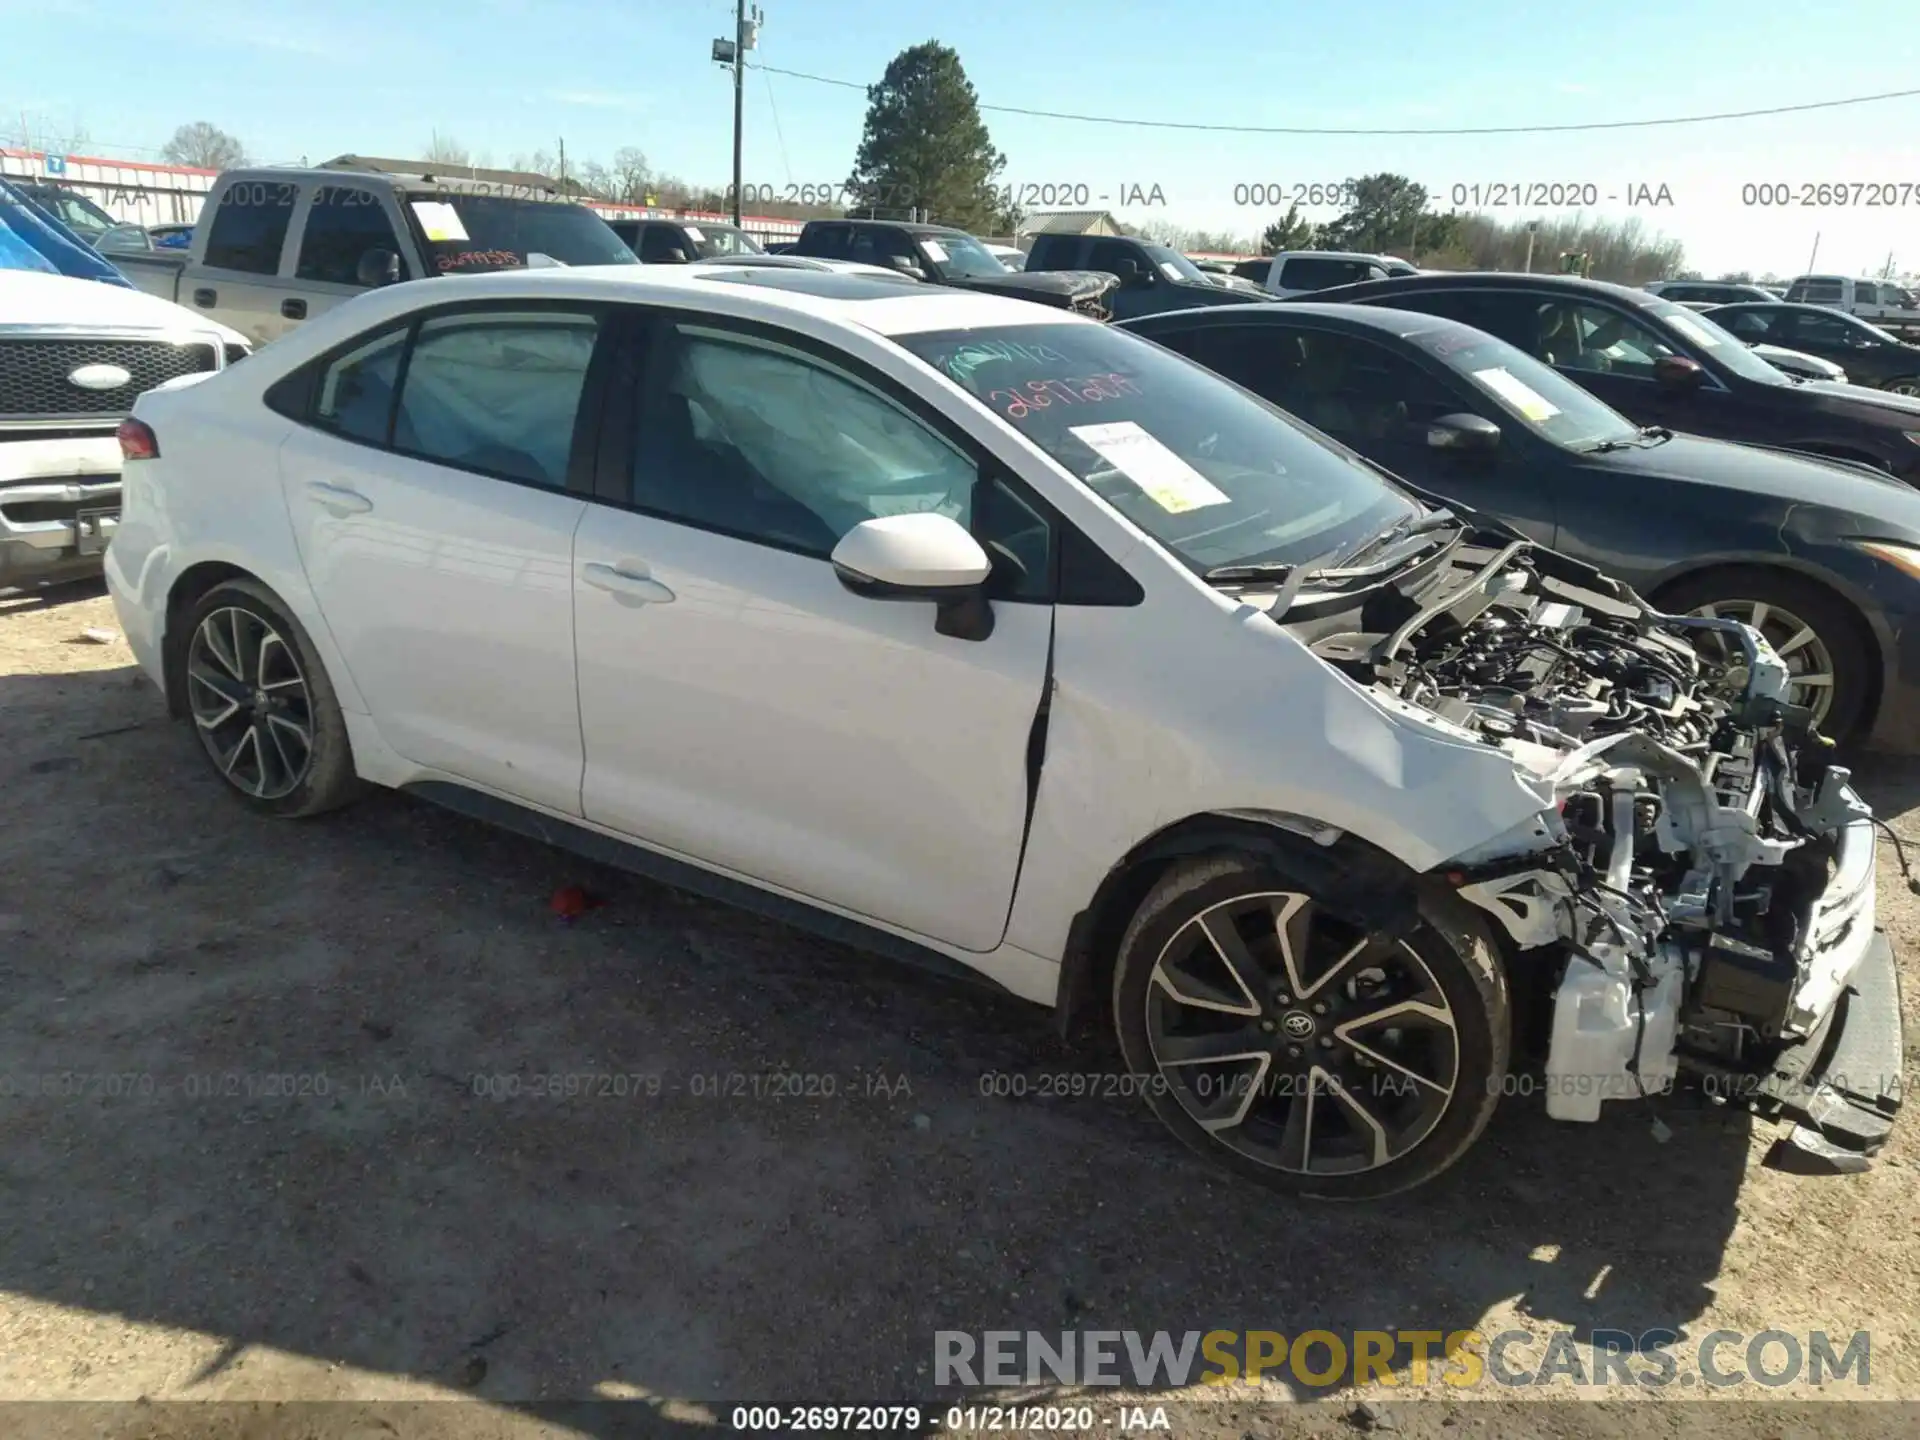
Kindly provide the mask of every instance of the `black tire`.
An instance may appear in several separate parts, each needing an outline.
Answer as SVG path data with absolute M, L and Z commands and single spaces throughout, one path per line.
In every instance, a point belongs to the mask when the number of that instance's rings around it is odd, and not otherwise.
M 1867 623 L 1855 608 L 1821 585 L 1788 572 L 1761 567 L 1739 565 L 1686 577 L 1660 592 L 1656 603 L 1669 613 L 1690 614 L 1709 604 L 1744 620 L 1752 612 L 1741 609 L 1757 602 L 1769 607 L 1770 616 L 1791 615 L 1812 628 L 1826 652 L 1831 670 L 1810 670 L 1806 673 L 1829 673 L 1833 676 L 1829 706 L 1817 726 L 1821 733 L 1842 744 L 1857 739 L 1867 720 L 1876 660 Z M 1778 647 L 1784 643 L 1771 621 L 1760 627 Z M 1702 655 L 1715 659 L 1710 642 L 1702 642 Z M 1796 664 L 1795 655 L 1787 655 L 1790 668 Z M 1808 692 L 1797 690 L 1803 704 Z
M 1908 375 L 1895 377 L 1884 382 L 1880 388 L 1892 393 L 1914 396 L 1920 396 L 1920 376 Z
M 267 587 L 251 579 L 235 579 L 212 587 L 187 613 L 174 656 L 181 669 L 180 687 L 197 747 L 233 797 L 256 812 L 282 818 L 306 818 L 341 807 L 361 794 L 345 723 L 333 688 L 308 634 Z M 224 709 L 223 699 L 237 699 L 213 688 L 231 679 L 243 690 L 250 686 L 256 702 L 218 725 L 205 723 Z M 276 643 L 262 642 L 251 659 L 245 649 L 256 625 Z M 225 635 L 237 667 L 221 664 L 219 644 L 211 635 Z M 291 738 L 303 727 L 312 739 L 301 757 Z M 260 737 L 277 733 L 288 739 L 267 747 Z M 241 735 L 237 728 L 254 731 L 251 740 Z
M 1409 873 L 1405 924 L 1384 928 L 1361 918 L 1324 867 L 1274 854 L 1235 852 L 1200 856 L 1174 864 L 1143 901 L 1121 941 L 1113 982 L 1114 1022 L 1122 1053 L 1156 1114 L 1183 1142 L 1226 1168 L 1286 1194 L 1325 1200 L 1374 1200 L 1420 1186 L 1448 1168 L 1475 1142 L 1493 1113 L 1506 1075 L 1510 1043 L 1507 982 L 1490 934 L 1475 915 L 1455 900 L 1413 901 Z M 1305 984 L 1299 997 L 1270 988 L 1259 994 L 1260 1017 L 1226 1016 L 1177 996 L 1204 994 L 1207 951 L 1195 949 L 1194 969 L 1176 962 L 1205 916 L 1216 932 L 1223 917 L 1260 973 L 1242 989 L 1291 984 L 1277 938 L 1288 895 L 1308 896 L 1308 907 L 1292 912 L 1310 940 L 1294 970 Z M 1417 1033 L 1413 1050 L 1371 1026 L 1341 1037 L 1336 1028 L 1363 1028 L 1365 1016 L 1422 1004 L 1435 1013 L 1442 1000 L 1452 1028 L 1402 1026 Z M 1221 1048 L 1268 1047 L 1273 1058 L 1217 1065 L 1173 1057 L 1196 1041 Z M 1311 956 L 1324 937 L 1341 954 L 1351 945 L 1363 958 L 1345 966 L 1320 967 Z M 1291 1148 L 1297 1124 L 1308 1136 L 1296 1155 Z M 1361 988 L 1376 970 L 1391 983 Z M 1356 1122 L 1358 1113 L 1373 1115 L 1372 1130 Z M 1176 979 L 1154 978 L 1165 961 Z M 1209 940 L 1224 969 L 1226 950 Z

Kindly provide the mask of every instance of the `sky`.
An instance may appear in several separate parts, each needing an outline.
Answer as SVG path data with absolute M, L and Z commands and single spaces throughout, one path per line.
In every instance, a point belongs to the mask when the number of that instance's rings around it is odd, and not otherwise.
M 1188 125 L 1397 130 L 1584 124 L 1747 110 L 1920 88 L 1920 9 L 1910 0 L 1856 0 L 1826 8 L 1729 0 L 1618 0 L 1592 6 L 1494 0 L 1374 0 L 1366 6 L 1217 0 L 1200 8 L 1120 0 L 1100 4 L 907 6 L 874 0 L 768 0 L 757 63 L 851 83 L 838 85 L 748 69 L 742 178 L 747 187 L 844 184 L 860 137 L 869 85 L 901 49 L 934 38 L 957 50 L 1007 168 L 1000 179 L 1024 197 L 1063 196 L 1122 217 L 1254 236 L 1282 211 L 1259 194 L 1393 170 L 1426 185 L 1438 204 L 1486 209 L 1496 187 L 1561 186 L 1563 199 L 1598 198 L 1588 213 L 1628 218 L 1685 243 L 1687 267 L 1706 271 L 1878 273 L 1920 271 L 1920 96 L 1781 116 L 1675 126 L 1556 134 L 1351 136 L 1218 133 L 1007 114 L 991 106 Z M 265 163 L 318 161 L 343 152 L 415 157 L 438 132 L 495 164 L 564 143 L 570 166 L 637 145 L 657 171 L 723 186 L 731 173 L 731 76 L 710 60 L 711 40 L 731 33 L 732 0 L 466 0 L 452 9 L 405 0 L 333 0 L 325 7 L 259 0 L 0 0 L 0 130 L 86 131 L 89 152 L 152 159 L 178 124 L 205 119 L 235 134 Z M 1894 204 L 1802 204 L 1802 185 L 1884 185 Z M 1566 213 L 1500 206 L 1503 219 Z M 1302 206 L 1308 219 L 1330 219 L 1338 207 Z

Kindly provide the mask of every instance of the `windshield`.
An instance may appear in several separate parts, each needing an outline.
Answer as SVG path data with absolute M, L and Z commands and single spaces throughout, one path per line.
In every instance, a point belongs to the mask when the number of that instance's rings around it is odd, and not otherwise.
M 945 275 L 969 277 L 986 277 L 1013 273 L 980 242 L 970 235 L 942 235 L 917 237 L 920 247 Z
M 1297 563 L 1344 551 L 1423 509 L 1358 460 L 1315 439 L 1277 409 L 1141 337 L 1100 325 L 1042 324 L 896 336 L 896 340 L 996 413 L 1130 520 L 1199 571 L 1246 563 Z
M 410 207 L 424 237 L 429 263 L 437 274 L 465 274 L 525 267 L 531 254 L 541 254 L 566 265 L 639 264 L 633 252 L 599 216 L 581 206 L 556 202 L 448 192 L 409 196 Z
M 1755 354 L 1741 341 L 1725 330 L 1707 315 L 1668 301 L 1656 299 L 1644 307 L 1647 312 L 1666 321 L 1669 327 L 1696 348 L 1705 352 L 1715 361 L 1744 379 L 1758 383 L 1789 388 L 1794 383 L 1790 378 Z
M 1148 244 L 1142 247 L 1162 272 L 1168 279 L 1189 281 L 1199 283 L 1211 283 L 1209 276 L 1184 255 L 1168 247 Z
M 743 231 L 732 225 L 703 224 L 697 225 L 684 225 L 684 232 L 694 243 L 701 258 L 765 254 L 763 248 Z
M 1632 422 L 1546 364 L 1514 346 L 1467 326 L 1449 323 L 1405 337 L 1455 372 L 1502 410 L 1551 443 L 1581 451 L 1605 442 L 1636 440 L 1641 432 Z

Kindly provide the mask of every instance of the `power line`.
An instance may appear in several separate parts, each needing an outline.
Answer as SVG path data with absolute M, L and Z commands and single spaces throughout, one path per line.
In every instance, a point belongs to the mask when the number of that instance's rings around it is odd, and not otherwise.
M 1852 106 L 1920 96 L 1920 88 L 1741 111 L 1653 119 L 1547 125 L 1417 128 L 1361 128 L 1258 126 L 1156 120 L 1071 113 L 980 103 L 978 110 L 1084 123 L 1157 129 L 1266 135 L 1407 137 L 1412 136 L 1468 136 L 1559 133 L 1646 128 L 1696 124 L 1765 117 Z M 866 84 L 765 65 L 749 67 L 826 85 L 867 91 Z

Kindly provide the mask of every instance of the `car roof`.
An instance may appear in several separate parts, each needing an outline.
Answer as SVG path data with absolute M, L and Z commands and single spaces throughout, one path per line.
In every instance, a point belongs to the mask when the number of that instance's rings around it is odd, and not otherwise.
M 481 275 L 437 277 L 367 292 L 276 342 L 273 350 L 300 348 L 303 337 L 323 331 L 334 315 L 351 316 L 357 332 L 423 309 L 463 301 L 534 299 L 616 303 L 657 303 L 685 308 L 711 307 L 712 313 L 779 323 L 804 316 L 885 336 L 955 329 L 1069 324 L 1100 325 L 1104 323 L 1024 299 L 892 279 L 771 266 L 615 265 L 510 270 Z
M 857 228 L 884 227 L 902 230 L 915 236 L 964 236 L 971 238 L 971 233 L 957 228 L 922 222 L 849 217 L 842 219 L 816 219 L 807 222 L 807 229 L 816 226 L 845 225 Z
M 1118 328 L 1134 330 L 1149 334 L 1171 319 L 1199 320 L 1206 325 L 1233 325 L 1251 322 L 1282 324 L 1302 320 L 1319 320 L 1335 328 L 1373 332 L 1401 339 L 1445 329 L 1472 329 L 1461 322 L 1424 313 L 1387 307 L 1311 302 L 1287 302 L 1275 300 L 1270 303 L 1229 306 L 1201 306 L 1182 310 L 1161 312 L 1129 321 L 1117 322 Z
M 1342 300 L 1454 290 L 1481 290 L 1540 291 L 1623 301 L 1645 308 L 1663 298 L 1635 287 L 1565 275 L 1487 271 L 1483 272 L 1427 272 L 1417 276 L 1358 282 L 1315 292 L 1321 298 L 1337 296 Z

